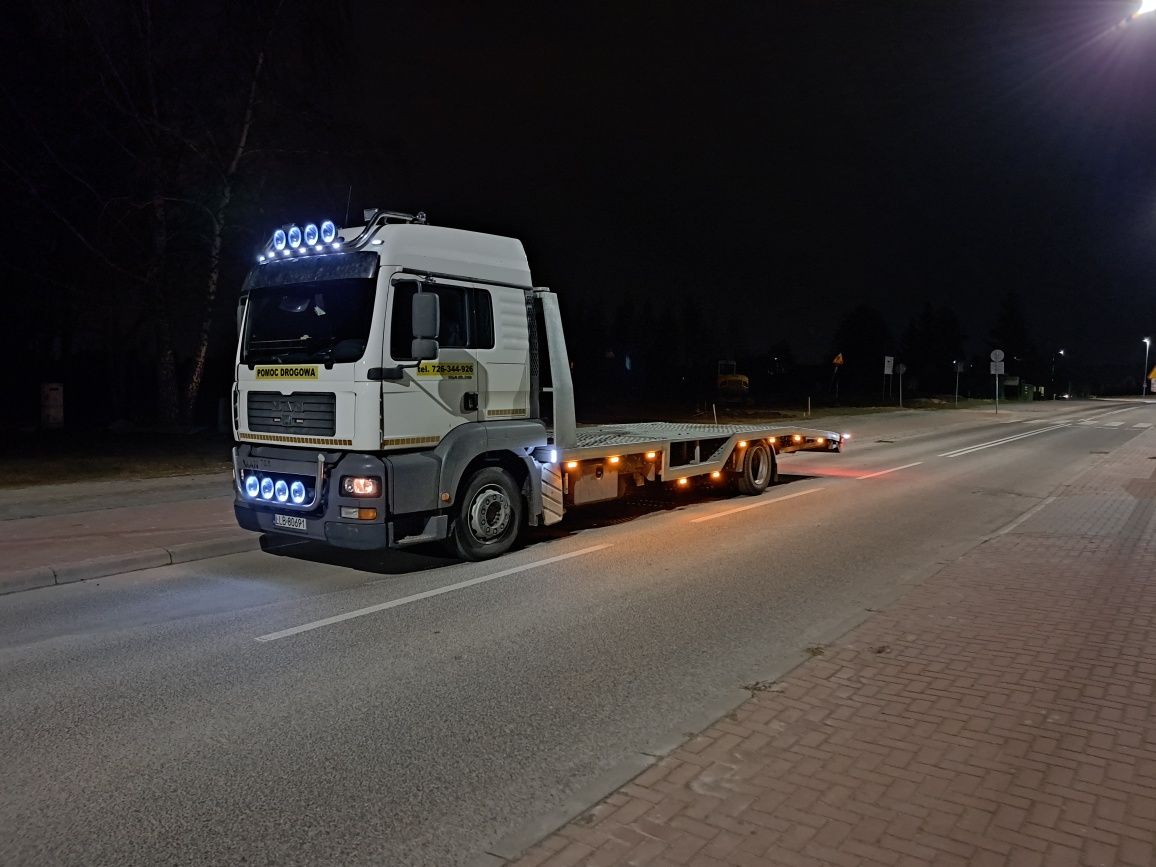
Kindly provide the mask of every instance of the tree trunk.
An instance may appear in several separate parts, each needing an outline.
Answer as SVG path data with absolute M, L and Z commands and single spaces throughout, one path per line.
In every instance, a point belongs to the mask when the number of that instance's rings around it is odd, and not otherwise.
M 193 361 L 193 365 L 185 393 L 184 410 L 186 419 L 191 421 L 203 382 L 205 365 L 211 336 L 214 308 L 219 282 L 221 251 L 226 217 L 233 193 L 233 182 L 244 154 L 252 125 L 260 77 L 265 55 L 263 49 L 257 55 L 244 116 L 233 157 L 224 174 L 223 185 L 215 213 L 209 259 L 209 270 L 206 284 L 205 307 Z

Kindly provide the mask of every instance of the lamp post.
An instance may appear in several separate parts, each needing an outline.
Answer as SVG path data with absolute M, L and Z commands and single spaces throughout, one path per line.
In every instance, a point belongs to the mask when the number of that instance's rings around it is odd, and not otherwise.
M 1057 356 L 1064 356 L 1065 350 L 1062 348 L 1052 355 L 1051 366 L 1050 385 L 1053 392 L 1053 400 L 1056 399 L 1055 374 L 1055 364 Z
M 1147 383 L 1148 369 L 1148 360 L 1151 337 L 1145 337 L 1142 341 L 1145 345 L 1145 355 L 1144 368 L 1142 373 L 1141 388 L 1141 396 L 1147 395 L 1148 391 Z M 1156 4 L 1156 0 L 1152 1 Z

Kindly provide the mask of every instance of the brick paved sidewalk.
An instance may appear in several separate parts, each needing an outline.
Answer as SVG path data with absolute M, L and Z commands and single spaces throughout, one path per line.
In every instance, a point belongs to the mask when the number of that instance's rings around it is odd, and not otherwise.
M 765 690 L 513 863 L 520 867 L 576 865 L 923 865 L 1147 865 L 1156 863 L 1156 466 L 1156 434 L 1147 431 L 1079 478 L 1019 524 L 950 565 L 816 658 Z

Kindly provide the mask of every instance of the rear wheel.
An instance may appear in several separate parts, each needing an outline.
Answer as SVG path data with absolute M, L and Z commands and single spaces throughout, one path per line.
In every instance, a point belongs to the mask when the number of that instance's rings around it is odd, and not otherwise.
M 773 480 L 777 481 L 777 468 L 772 452 L 765 443 L 758 441 L 750 444 L 743 452 L 736 485 L 740 493 L 747 495 L 756 495 L 762 493 Z
M 506 470 L 496 467 L 487 467 L 474 474 L 458 501 L 449 540 L 454 553 L 464 559 L 474 561 L 496 557 L 510 549 L 516 539 L 524 518 L 523 500 L 515 480 Z

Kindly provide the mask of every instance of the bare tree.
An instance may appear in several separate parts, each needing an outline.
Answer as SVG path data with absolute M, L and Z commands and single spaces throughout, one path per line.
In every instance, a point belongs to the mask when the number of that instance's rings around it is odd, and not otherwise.
M 258 125 L 270 35 L 281 18 L 281 0 L 232 19 L 233 7 L 224 3 L 192 8 L 143 0 L 133 4 L 49 3 L 37 23 L 50 51 L 66 58 L 52 103 L 2 91 L 21 124 L 22 145 L 0 149 L 0 170 L 74 238 L 118 285 L 119 292 L 134 297 L 148 322 L 157 360 L 158 416 L 168 425 L 191 419 L 203 384 L 227 235 L 243 176 L 261 171 L 261 160 L 252 160 L 254 128 Z M 192 358 L 183 389 L 178 380 L 178 350 Z M 86 148 L 73 147 L 79 136 L 86 140 Z M 227 47 L 218 44 L 234 28 Z M 73 119 L 67 126 L 59 122 L 60 115 Z

